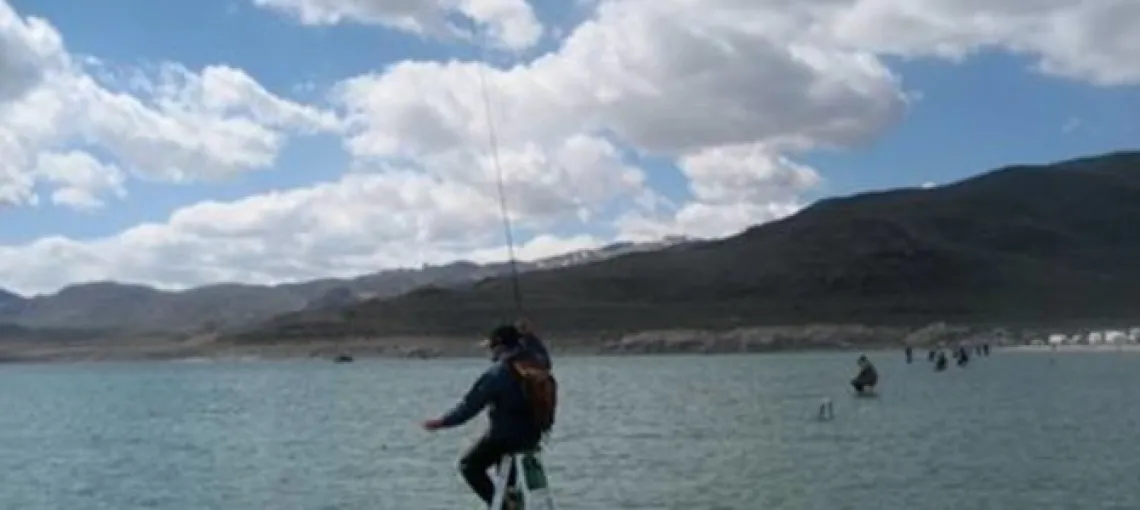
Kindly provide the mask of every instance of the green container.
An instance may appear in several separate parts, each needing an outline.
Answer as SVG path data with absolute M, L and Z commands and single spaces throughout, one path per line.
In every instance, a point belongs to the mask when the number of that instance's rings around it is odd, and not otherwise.
M 523 476 L 524 482 L 528 491 L 534 491 L 543 490 L 548 488 L 548 484 L 544 469 L 537 457 L 532 454 L 527 454 L 522 458 L 523 470 Z

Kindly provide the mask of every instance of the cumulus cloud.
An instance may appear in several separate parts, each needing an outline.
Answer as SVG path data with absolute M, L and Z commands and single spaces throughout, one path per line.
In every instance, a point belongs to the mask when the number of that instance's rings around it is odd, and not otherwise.
M 1102 85 L 1140 85 L 1140 61 L 1134 57 L 1140 52 L 1140 2 L 1128 0 L 855 0 L 846 2 L 832 2 L 834 9 L 828 17 L 828 31 L 843 43 L 882 53 L 907 56 L 936 56 L 959 59 L 982 49 L 1002 49 L 1032 57 L 1041 72 Z
M 99 161 L 87 153 L 73 151 L 65 153 L 41 153 L 37 158 L 34 172 L 36 176 L 56 187 L 51 196 L 52 202 L 78 209 L 94 209 L 104 206 L 103 194 L 108 193 L 121 197 L 126 195 L 124 184 L 125 178 L 124 173 L 117 166 Z
M 688 180 L 692 199 L 683 205 L 668 204 L 663 207 L 649 207 L 622 215 L 617 222 L 622 237 L 631 240 L 649 240 L 677 234 L 706 238 L 732 235 L 752 225 L 769 221 L 793 214 L 802 207 L 798 197 L 818 184 L 822 178 L 814 169 L 794 162 L 759 143 L 711 148 L 687 155 L 679 160 L 678 165 Z
M 485 81 L 497 99 L 492 109 L 498 140 L 506 154 L 548 149 L 567 137 L 605 137 L 606 142 L 635 148 L 645 154 L 677 158 L 694 191 L 694 201 L 669 215 L 639 210 L 623 220 L 622 225 L 641 231 L 719 234 L 796 210 L 796 195 L 819 180 L 813 170 L 789 162 L 780 152 L 864 143 L 898 120 L 907 105 L 897 78 L 871 53 L 834 46 L 813 45 L 810 33 L 798 36 L 790 28 L 803 13 L 761 7 L 735 7 L 731 16 L 694 2 L 667 0 L 626 0 L 601 4 L 595 16 L 572 32 L 557 51 L 509 68 L 496 68 L 475 62 L 404 62 L 377 73 L 348 80 L 336 91 L 336 99 L 348 113 L 348 151 L 358 157 L 399 157 L 431 162 L 450 156 L 463 162 L 477 157 L 472 154 L 455 155 L 485 145 L 488 136 L 484 102 L 477 84 Z M 520 181 L 533 182 L 560 169 L 534 163 L 516 168 L 539 172 Z M 595 183 L 610 172 L 583 166 L 578 181 Z M 630 176 L 627 196 L 647 194 Z M 739 189 L 732 197 L 712 190 Z M 723 221 L 712 218 L 719 210 L 731 218 Z M 732 160 L 743 154 L 747 161 Z
M 84 70 L 85 66 L 65 51 L 62 37 L 44 20 L 20 17 L 6 2 L 0 2 L 0 203 L 25 204 L 36 201 L 34 190 L 37 180 L 67 185 L 55 192 L 55 203 L 89 208 L 100 202 L 99 192 L 122 193 L 122 172 L 149 179 L 177 182 L 227 178 L 237 174 L 271 167 L 288 134 L 338 129 L 338 119 L 329 112 L 287 101 L 267 91 L 242 70 L 214 65 L 196 73 L 175 64 L 166 65 L 151 77 L 140 73 L 135 82 L 144 89 L 137 94 L 110 89 Z M 103 161 L 79 150 L 90 146 L 109 154 L 113 161 Z M 66 151 L 67 157 L 51 157 L 51 153 Z
M 57 282 L 101 279 L 109 276 L 173 287 L 220 281 L 273 282 L 338 275 L 354 275 L 374 268 L 449 262 L 460 257 L 485 261 L 504 254 L 497 203 L 460 182 L 435 178 L 419 172 L 393 171 L 380 174 L 348 174 L 338 180 L 312 187 L 254 196 L 232 202 L 205 202 L 177 210 L 166 222 L 140 225 L 113 236 L 86 242 L 51 236 L 20 247 L 0 247 L 0 271 L 15 289 L 37 291 Z M 539 236 L 519 248 L 521 257 L 535 258 L 596 245 L 598 241 L 588 236 L 557 237 Z M 54 263 L 29 263 L 29 259 Z
M 515 50 L 527 49 L 542 37 L 543 28 L 527 0 L 252 0 L 254 5 L 287 13 L 307 25 L 333 25 L 348 21 L 381 25 L 428 36 L 488 40 L 499 47 Z M 478 37 L 449 19 L 450 15 L 459 15 L 483 30 Z
M 1132 0 L 610 0 L 581 3 L 593 12 L 548 52 L 505 66 L 451 60 L 398 62 L 336 84 L 327 97 L 336 112 L 279 98 L 241 69 L 218 66 L 193 71 L 174 64 L 124 80 L 132 86 L 119 88 L 80 70 L 63 48 L 62 38 L 44 21 L 19 17 L 0 2 L 0 203 L 33 203 L 37 182 L 55 186 L 52 200 L 87 207 L 130 188 L 114 174 L 174 181 L 213 179 L 273 167 L 282 144 L 290 134 L 325 130 L 343 134 L 352 170 L 333 182 L 228 201 L 186 205 L 163 222 L 141 225 L 102 239 L 83 241 L 54 237 L 0 249 L 0 271 L 17 290 L 42 290 L 85 279 L 128 279 L 176 287 L 221 280 L 269 282 L 469 258 L 479 260 L 504 256 L 496 180 L 501 169 L 513 221 L 526 232 L 612 220 L 619 237 L 637 239 L 676 234 L 719 236 L 793 213 L 824 176 L 799 161 L 802 154 L 817 148 L 851 148 L 872 141 L 904 116 L 911 97 L 883 57 L 962 59 L 987 49 L 1028 56 L 1037 73 L 1104 86 L 1140 85 L 1140 4 Z M 262 7 L 291 15 L 305 25 L 372 24 L 427 36 L 484 38 L 508 50 L 532 49 L 544 31 L 525 0 L 252 0 Z M 604 244 L 606 234 L 535 237 L 519 251 L 529 257 Z M 650 185 L 656 171 L 679 171 L 688 184 L 687 195 L 671 197 Z M 451 22 L 458 14 L 481 31 L 473 35 Z M 82 154 L 85 146 L 97 146 L 110 160 Z M 672 168 L 645 165 L 645 160 L 672 162 Z
M 796 212 L 801 206 L 796 197 L 817 185 L 822 178 L 814 169 L 794 162 L 759 144 L 715 147 L 690 154 L 680 159 L 679 166 L 689 181 L 693 200 L 679 208 L 668 209 L 664 215 L 659 211 L 630 213 L 618 220 L 625 238 L 638 240 L 650 239 L 678 233 L 696 237 L 720 237 L 734 234 L 752 225 L 780 218 Z

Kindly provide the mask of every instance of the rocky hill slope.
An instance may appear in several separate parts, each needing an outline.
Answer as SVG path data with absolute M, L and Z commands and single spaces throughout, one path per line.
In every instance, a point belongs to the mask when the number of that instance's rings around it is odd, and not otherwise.
M 526 315 L 548 332 L 602 336 L 662 328 L 711 328 L 818 323 L 914 326 L 942 320 L 964 323 L 1032 323 L 1140 318 L 1140 303 L 1134 295 L 1140 279 L 1140 152 L 1122 152 L 1040 166 L 1012 166 L 931 189 L 900 189 L 824 200 L 784 220 L 761 225 L 724 240 L 683 244 L 651 252 L 627 254 L 592 263 L 527 273 L 521 279 Z M 424 288 L 401 296 L 285 315 L 227 338 L 236 342 L 402 335 L 467 335 L 515 315 L 508 278 L 491 278 L 465 288 Z

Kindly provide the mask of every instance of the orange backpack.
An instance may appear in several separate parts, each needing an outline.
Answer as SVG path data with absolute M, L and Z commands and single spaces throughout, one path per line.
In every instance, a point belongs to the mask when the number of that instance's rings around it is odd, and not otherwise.
M 554 423 L 557 404 L 557 382 L 552 373 L 534 361 L 526 360 L 520 360 L 509 363 L 513 372 L 522 385 L 525 396 L 541 432 L 545 434 L 550 431 Z

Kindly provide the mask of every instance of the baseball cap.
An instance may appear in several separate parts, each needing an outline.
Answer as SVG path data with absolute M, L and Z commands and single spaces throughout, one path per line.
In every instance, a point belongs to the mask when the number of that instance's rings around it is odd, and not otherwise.
M 501 346 L 509 348 L 518 347 L 521 343 L 521 334 L 515 326 L 508 324 L 504 324 L 494 328 L 480 344 L 485 347 L 492 347 Z

